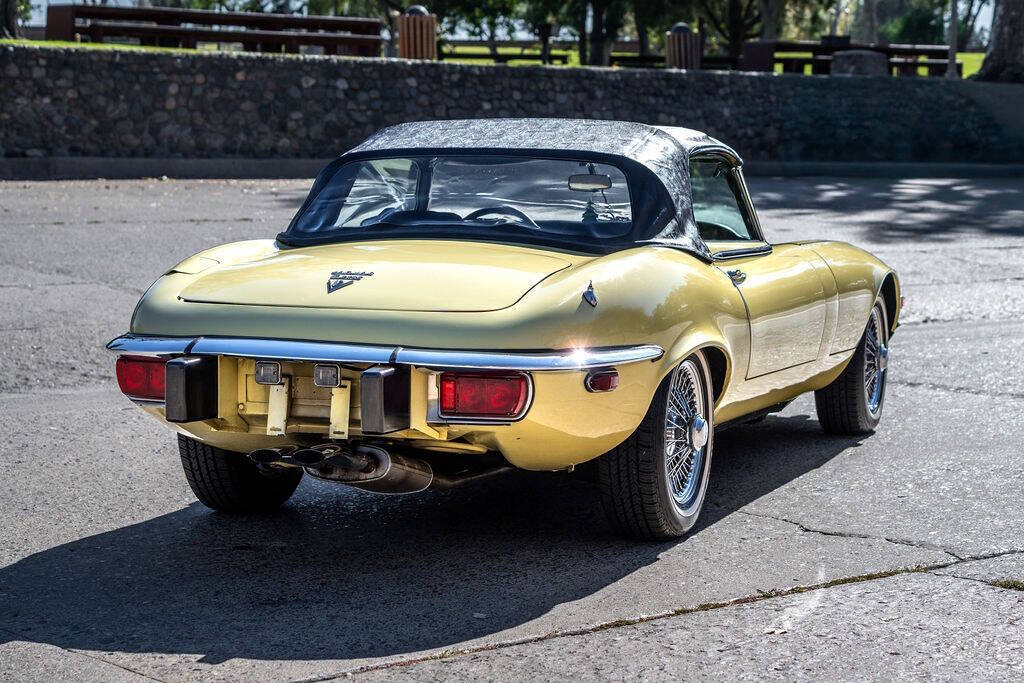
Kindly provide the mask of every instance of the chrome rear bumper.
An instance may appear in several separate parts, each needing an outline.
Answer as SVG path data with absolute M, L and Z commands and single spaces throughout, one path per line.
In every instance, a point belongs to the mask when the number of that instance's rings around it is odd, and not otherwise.
M 530 371 L 556 371 L 577 370 L 658 360 L 665 351 L 656 345 L 570 349 L 533 352 L 429 349 L 307 341 L 216 337 L 160 337 L 129 334 L 113 339 L 106 348 L 119 354 L 148 356 L 201 355 L 238 357 L 256 359 L 344 363 L 398 364 L 432 368 L 481 369 L 500 369 Z

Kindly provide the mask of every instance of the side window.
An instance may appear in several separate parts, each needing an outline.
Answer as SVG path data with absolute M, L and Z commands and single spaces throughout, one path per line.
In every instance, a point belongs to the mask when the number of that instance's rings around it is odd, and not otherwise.
M 730 168 L 726 162 L 712 158 L 696 158 L 691 160 L 691 186 L 693 209 L 700 236 L 706 241 L 733 240 L 753 240 L 758 239 L 749 226 L 740 207 L 729 172 Z

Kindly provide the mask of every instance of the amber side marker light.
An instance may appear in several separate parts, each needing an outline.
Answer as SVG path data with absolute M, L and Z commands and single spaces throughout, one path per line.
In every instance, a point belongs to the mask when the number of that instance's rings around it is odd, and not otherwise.
M 527 376 L 521 373 L 482 373 L 444 372 L 440 378 L 440 414 L 446 417 L 506 418 L 513 419 L 520 417 L 526 409 L 529 396 L 529 382 Z
M 618 387 L 619 381 L 619 376 L 616 370 L 612 369 L 608 370 L 603 370 L 593 371 L 588 374 L 583 382 L 588 392 L 595 393 L 612 391 Z
M 120 390 L 128 397 L 147 400 L 165 400 L 165 364 L 164 359 L 139 357 L 121 356 L 116 360 L 116 376 Z

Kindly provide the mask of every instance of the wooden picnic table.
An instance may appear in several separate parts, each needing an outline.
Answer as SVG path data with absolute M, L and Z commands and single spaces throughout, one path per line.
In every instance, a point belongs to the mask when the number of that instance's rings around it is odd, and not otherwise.
M 248 49 L 298 52 L 301 45 L 320 45 L 327 54 L 349 54 L 363 56 L 379 56 L 382 43 L 380 20 L 365 18 L 313 16 L 243 12 L 233 12 L 155 7 L 119 7 L 108 5 L 48 5 L 45 39 L 74 41 L 76 36 L 86 36 L 97 43 L 109 38 L 136 38 L 143 44 L 185 47 L 195 47 L 197 42 L 239 42 Z

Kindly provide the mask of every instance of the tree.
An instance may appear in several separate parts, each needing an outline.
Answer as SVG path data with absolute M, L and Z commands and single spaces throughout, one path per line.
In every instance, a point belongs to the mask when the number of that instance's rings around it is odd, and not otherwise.
M 1024 34 L 1024 3 L 1019 0 L 996 0 L 994 11 L 990 42 L 983 64 L 977 76 L 978 80 L 1024 83 L 1024 42 L 1021 38 Z
M 627 7 L 625 0 L 593 0 L 589 3 L 591 10 L 591 24 L 589 65 L 604 66 L 609 64 L 612 46 L 619 32 L 625 24 L 625 18 Z
M 735 58 L 741 55 L 743 42 L 759 37 L 761 33 L 761 17 L 757 0 L 696 0 L 697 15 L 706 20 L 708 24 L 725 42 L 729 56 Z
M 0 37 L 7 38 L 19 38 L 20 32 L 18 20 L 22 9 L 22 3 L 17 0 L 0 0 Z
M 492 55 L 498 55 L 497 42 L 502 31 L 510 35 L 514 28 L 514 21 L 517 9 L 514 0 L 488 0 L 484 2 L 469 0 L 457 0 L 450 3 L 445 15 L 453 24 L 462 27 L 470 36 L 486 41 Z M 433 4 L 427 8 L 434 11 Z
M 638 42 L 638 52 L 640 56 L 648 56 L 650 52 L 650 34 L 652 29 L 662 31 L 666 30 L 682 17 L 672 15 L 677 11 L 671 0 L 633 0 L 632 5 L 632 14 Z
M 565 12 L 565 16 L 569 18 L 569 31 L 576 36 L 579 61 L 581 65 L 588 63 L 587 35 L 586 26 L 587 22 L 588 4 L 585 0 L 569 0 Z
M 542 63 L 550 63 L 550 41 L 553 33 L 557 31 L 566 8 L 566 0 L 533 0 L 522 4 L 520 11 L 520 17 L 524 23 L 536 36 L 541 44 L 541 57 Z
M 759 0 L 758 4 L 761 17 L 762 29 L 761 38 L 764 40 L 776 40 L 779 26 L 785 15 L 786 7 L 786 0 Z
M 889 20 L 880 28 L 880 32 L 889 43 L 929 44 L 945 44 L 947 32 L 944 23 L 943 13 L 945 2 L 940 3 L 922 2 L 914 5 L 906 12 Z
M 959 0 L 961 15 L 959 22 L 958 34 L 960 38 L 960 43 L 966 50 L 978 44 L 980 36 L 976 34 L 976 23 L 981 11 L 989 4 L 989 0 Z

